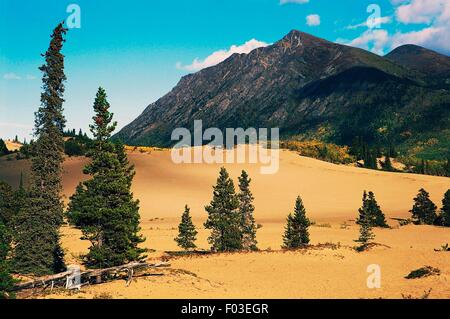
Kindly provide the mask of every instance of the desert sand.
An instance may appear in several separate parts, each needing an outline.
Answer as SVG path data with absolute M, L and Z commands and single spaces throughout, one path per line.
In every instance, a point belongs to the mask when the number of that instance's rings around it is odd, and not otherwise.
M 319 298 L 420 298 L 428 291 L 430 298 L 450 298 L 450 252 L 434 251 L 450 241 L 450 228 L 411 225 L 400 227 L 392 217 L 408 218 L 412 200 L 421 186 L 430 192 L 431 198 L 440 208 L 443 195 L 450 186 L 449 178 L 368 170 L 349 166 L 337 165 L 299 156 L 293 152 L 282 150 L 280 156 L 280 168 L 278 173 L 271 175 L 261 175 L 258 164 L 224 164 L 235 181 L 244 168 L 252 179 L 251 188 L 255 198 L 255 219 L 261 226 L 257 235 L 260 252 L 223 254 L 171 258 L 171 268 L 150 271 L 155 275 L 136 278 L 128 288 L 122 280 L 82 288 L 80 292 L 55 291 L 37 296 L 48 298 Z M 134 196 L 140 200 L 142 233 L 147 239 L 143 246 L 152 249 L 148 254 L 149 260 L 161 260 L 167 250 L 178 250 L 173 239 L 177 233 L 177 227 L 184 205 L 188 204 L 199 232 L 197 245 L 201 249 L 208 249 L 208 231 L 201 226 L 207 216 L 204 207 L 212 198 L 212 187 L 215 183 L 221 164 L 175 164 L 171 161 L 170 150 L 154 150 L 129 152 L 129 159 L 136 167 L 137 174 L 133 184 Z M 358 227 L 354 224 L 361 202 L 362 193 L 364 189 L 373 191 L 392 228 L 375 230 L 377 246 L 366 252 L 358 253 L 352 249 L 358 236 Z M 310 228 L 311 245 L 328 244 L 316 248 L 287 252 L 280 249 L 286 216 L 292 209 L 297 194 L 302 196 L 309 218 L 317 223 Z M 87 251 L 88 243 L 80 240 L 80 231 L 66 226 L 62 230 L 62 241 L 66 254 L 67 263 L 80 263 L 79 256 Z M 88 160 L 84 158 L 67 158 L 64 164 L 64 192 L 66 201 L 83 177 L 82 167 Z M 25 161 L 0 159 L 0 178 L 17 186 L 21 170 L 27 175 L 29 164 Z M 409 280 L 404 278 L 409 272 L 425 265 L 439 268 L 442 273 L 438 276 Z M 366 282 L 368 276 L 367 267 L 372 264 L 379 265 L 381 270 L 381 288 L 368 289 Z

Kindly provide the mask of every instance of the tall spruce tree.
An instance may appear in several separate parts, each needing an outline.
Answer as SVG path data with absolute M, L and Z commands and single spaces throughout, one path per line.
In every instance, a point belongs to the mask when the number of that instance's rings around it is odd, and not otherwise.
M 239 178 L 239 189 L 240 191 L 238 195 L 239 203 L 239 212 L 241 219 L 242 248 L 246 250 L 257 250 L 257 243 L 256 236 L 257 226 L 253 214 L 255 209 L 253 203 L 254 198 L 250 190 L 250 184 L 251 180 L 248 175 L 246 171 L 243 170 Z
M 370 191 L 368 194 L 364 191 L 362 200 L 363 204 L 359 211 L 360 215 L 356 223 L 361 225 L 362 221 L 365 217 L 364 215 L 367 214 L 368 221 L 371 227 L 388 227 L 386 221 L 385 216 L 377 202 L 374 193 Z
M 10 263 L 8 259 L 9 254 L 10 250 L 11 241 L 10 232 L 0 218 L 0 299 L 9 299 L 14 297 L 13 288 L 15 281 L 12 277 L 10 271 Z
M 179 233 L 175 240 L 177 242 L 178 246 L 186 250 L 192 249 L 196 248 L 196 243 L 195 245 L 196 237 L 198 232 L 196 231 L 195 226 L 192 221 L 192 219 L 190 215 L 190 211 L 189 207 L 185 204 L 185 209 L 182 215 L 180 223 L 178 227 Z
M 207 220 L 204 224 L 205 228 L 211 230 L 211 234 L 208 239 L 208 241 L 211 245 L 211 250 L 220 252 L 227 251 L 233 251 L 242 249 L 241 218 L 238 210 L 239 206 L 239 201 L 235 191 L 234 184 L 227 171 L 224 167 L 222 167 L 219 174 L 216 185 L 213 188 L 213 198 L 210 204 L 204 208 L 208 214 Z
M 445 226 L 450 227 L 450 189 L 448 190 L 447 190 L 442 201 L 442 205 L 441 214 L 444 227 Z
M 145 239 L 137 233 L 140 231 L 139 223 L 140 219 L 138 201 L 133 199 L 133 195 L 130 190 L 135 171 L 133 166 L 129 164 L 123 144 L 113 144 L 109 139 L 117 124 L 112 121 L 113 115 L 109 110 L 110 106 L 107 100 L 106 91 L 99 87 L 94 104 L 95 115 L 93 119 L 94 123 L 90 127 L 95 139 L 93 149 L 89 151 L 87 155 L 92 160 L 84 167 L 84 173 L 91 176 L 90 179 L 79 184 L 74 195 L 70 199 L 67 214 L 69 222 L 82 230 L 84 239 L 91 241 L 89 252 L 85 257 L 85 262 L 87 266 L 95 268 L 109 267 L 144 259 L 142 255 L 145 250 L 138 247 Z
M 27 202 L 16 218 L 14 264 L 14 269 L 19 272 L 40 275 L 58 272 L 64 270 L 63 252 L 60 245 L 59 229 L 63 222 L 63 204 L 61 199 L 62 183 L 62 167 L 64 147 L 63 132 L 65 124 L 65 119 L 63 113 L 63 103 L 64 83 L 66 79 L 64 72 L 64 56 L 61 52 L 64 41 L 64 37 L 67 31 L 61 23 L 54 29 L 48 51 L 43 55 L 46 63 L 39 68 L 43 72 L 42 85 L 43 91 L 41 95 L 41 106 L 35 114 L 35 134 L 37 138 L 34 147 L 31 168 L 32 172 L 29 192 Z
M 303 246 L 309 244 L 309 233 L 308 229 L 311 224 L 309 220 L 306 216 L 306 211 L 303 204 L 302 200 L 300 196 L 298 196 L 295 203 L 294 214 L 289 214 L 287 220 L 287 224 L 285 229 L 285 233 L 283 239 L 284 246 L 282 247 L 289 249 L 302 247 Z
M 417 224 L 423 224 L 432 225 L 435 221 L 437 217 L 436 211 L 438 207 L 431 201 L 429 197 L 429 193 L 423 189 L 420 189 L 418 195 L 414 199 L 414 204 L 411 210 L 412 216 L 413 221 Z

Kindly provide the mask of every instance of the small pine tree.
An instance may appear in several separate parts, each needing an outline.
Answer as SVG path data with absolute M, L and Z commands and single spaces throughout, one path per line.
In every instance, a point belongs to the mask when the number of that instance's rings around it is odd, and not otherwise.
M 182 215 L 180 223 L 178 227 L 179 233 L 175 240 L 179 246 L 185 250 L 194 249 L 196 248 L 196 244 L 195 244 L 197 232 L 193 223 L 190 215 L 190 211 L 189 207 L 185 204 L 185 209 Z
M 302 200 L 300 196 L 298 196 L 295 203 L 294 214 L 289 214 L 287 219 L 287 223 L 283 240 L 284 244 L 284 248 L 292 249 L 293 248 L 298 248 L 308 244 L 310 240 L 309 237 L 309 233 L 308 229 L 310 225 L 310 221 L 306 216 L 306 211 L 303 204 Z
M 361 224 L 361 221 L 365 218 L 364 214 L 368 214 L 369 225 L 372 227 L 388 227 L 386 221 L 385 216 L 377 202 L 374 193 L 369 191 L 368 195 L 364 190 L 362 200 L 363 204 L 359 211 L 360 216 L 357 220 L 356 224 Z
M 243 170 L 239 178 L 239 187 L 240 191 L 238 195 L 239 201 L 239 213 L 241 217 L 242 248 L 246 250 L 257 250 L 257 245 L 256 234 L 257 228 L 253 214 L 255 209 L 253 203 L 254 198 L 250 190 L 250 184 L 251 180 L 248 175 L 246 171 Z
M 9 154 L 10 153 L 6 145 L 6 144 L 3 139 L 0 139 L 0 156 Z
M 95 268 L 111 267 L 134 261 L 140 261 L 145 257 L 141 255 L 145 250 L 137 246 L 145 240 L 139 234 L 139 202 L 134 200 L 130 189 L 135 172 L 133 166 L 129 164 L 123 144 L 114 145 L 109 139 L 116 126 L 115 122 L 111 123 L 113 114 L 109 112 L 109 106 L 104 88 L 99 88 L 94 104 L 95 116 L 93 117 L 94 123 L 90 128 L 95 138 L 95 147 L 87 153 L 92 161 L 84 167 L 84 173 L 90 175 L 91 179 L 83 182 L 78 185 L 75 193 L 70 199 L 67 215 L 69 222 L 82 230 L 85 239 L 91 242 L 89 252 L 85 257 L 86 265 Z
M 423 189 L 420 189 L 418 195 L 414 199 L 414 204 L 411 210 L 413 221 L 417 224 L 423 224 L 432 225 L 435 221 L 437 217 L 436 211 L 437 209 L 436 205 L 431 201 L 429 197 L 429 193 Z
M 293 225 L 292 227 L 293 222 L 293 218 L 291 213 L 287 216 L 285 230 L 283 237 L 283 244 L 282 248 L 290 249 L 293 245 L 292 243 L 293 239 Z
M 211 234 L 208 239 L 208 241 L 211 245 L 211 250 L 220 252 L 227 251 L 234 251 L 242 249 L 241 218 L 238 210 L 239 206 L 239 201 L 235 191 L 234 184 L 229 175 L 226 169 L 222 167 L 219 174 L 216 185 L 213 188 L 213 198 L 210 204 L 204 208 L 208 214 L 208 219 L 204 224 L 205 228 L 211 230 Z
M 382 166 L 385 171 L 394 171 L 394 169 L 392 165 L 391 159 L 389 154 L 388 153 L 385 157 L 385 160 Z
M 10 264 L 9 266 L 8 256 L 10 252 L 10 245 L 11 239 L 7 228 L 0 219 L 0 299 L 7 299 L 14 298 L 13 288 L 15 281 L 12 277 L 10 271 Z
M 366 208 L 368 207 L 363 207 L 363 210 L 367 210 L 360 213 L 360 217 L 359 222 L 360 228 L 359 233 L 360 231 L 360 235 L 359 238 L 354 241 L 361 244 L 356 248 L 358 251 L 362 251 L 366 250 L 371 240 L 373 240 L 375 237 L 372 231 L 372 228 L 370 224 L 370 219 L 369 217 L 370 215 Z
M 445 194 L 443 199 L 442 202 L 442 206 L 441 213 L 444 227 L 445 226 L 450 227 L 450 188 Z

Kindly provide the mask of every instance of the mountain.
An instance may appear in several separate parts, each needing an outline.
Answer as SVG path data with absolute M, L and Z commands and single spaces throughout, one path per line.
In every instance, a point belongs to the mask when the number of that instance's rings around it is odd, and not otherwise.
M 395 49 L 386 56 L 386 58 L 400 65 L 423 73 L 429 76 L 446 78 L 450 80 L 450 57 L 435 52 L 416 45 L 404 45 Z
M 349 144 L 358 135 L 369 143 L 405 143 L 407 139 L 415 139 L 431 131 L 442 132 L 449 124 L 450 85 L 430 81 L 430 75 L 425 66 L 432 55 L 427 49 L 420 55 L 429 59 L 420 63 L 411 58 L 411 62 L 401 61 L 401 56 L 413 56 L 399 48 L 384 58 L 364 50 L 330 42 L 299 31 L 294 30 L 272 45 L 254 50 L 248 54 L 235 54 L 219 64 L 185 76 L 180 81 L 169 93 L 147 107 L 140 116 L 121 130 L 115 137 L 129 144 L 167 146 L 174 145 L 170 138 L 172 130 L 177 127 L 192 128 L 194 120 L 203 120 L 203 127 L 217 127 L 221 129 L 228 127 L 279 127 L 283 137 L 297 135 L 317 138 L 342 144 Z

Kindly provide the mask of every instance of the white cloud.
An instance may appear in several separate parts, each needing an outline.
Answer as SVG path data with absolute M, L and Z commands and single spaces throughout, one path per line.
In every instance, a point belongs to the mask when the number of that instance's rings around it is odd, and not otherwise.
M 365 31 L 362 35 L 350 41 L 343 39 L 338 39 L 337 42 L 356 47 L 372 51 L 374 53 L 381 55 L 385 53 L 384 50 L 385 46 L 389 43 L 389 35 L 386 30 L 378 29 L 370 29 Z
M 192 63 L 188 65 L 184 65 L 180 62 L 176 62 L 176 67 L 183 70 L 190 71 L 198 71 L 204 68 L 210 67 L 215 65 L 225 60 L 233 54 L 236 53 L 243 54 L 247 54 L 253 50 L 260 47 L 265 47 L 270 44 L 254 39 L 252 39 L 241 45 L 233 45 L 227 50 L 220 50 L 214 52 L 203 60 L 198 58 L 194 59 Z
M 374 30 L 367 30 L 358 37 L 352 40 L 337 39 L 342 43 L 367 49 L 379 54 L 385 53 L 401 45 L 408 44 L 414 44 L 449 54 L 450 50 L 450 0 L 391 0 L 391 2 L 396 8 L 395 15 L 396 21 L 402 24 L 426 24 L 422 28 L 407 32 L 398 31 L 394 34 L 390 34 L 385 30 L 380 29 Z
M 20 76 L 16 74 L 11 72 L 12 73 L 7 73 L 3 75 L 3 78 L 6 80 L 20 80 L 21 78 Z
M 27 74 L 26 77 L 27 80 L 36 80 L 37 78 L 37 77 L 33 75 Z
M 280 5 L 283 5 L 288 3 L 292 3 L 301 4 L 307 3 L 310 1 L 308 0 L 280 0 Z
M 444 7 L 449 6 L 449 0 L 413 0 L 406 2 L 400 2 L 401 5 L 396 9 L 396 15 L 398 21 L 405 24 L 418 23 L 423 23 L 430 24 L 444 11 Z
M 306 22 L 308 26 L 317 26 L 321 24 L 320 16 L 317 14 L 311 14 L 306 17 Z
M 428 24 L 428 26 L 420 30 L 412 31 L 404 33 L 398 32 L 392 36 L 391 47 L 393 49 L 404 44 L 414 44 L 423 46 L 428 48 L 450 53 L 450 0 L 435 0 L 431 1 L 423 0 L 411 0 L 409 1 L 402 1 L 396 11 L 396 16 L 398 21 L 404 24 Z
M 388 16 L 384 17 L 374 18 L 372 22 L 373 24 L 372 28 L 373 27 L 377 27 L 382 25 L 383 24 L 388 24 L 392 22 L 392 18 Z M 356 29 L 362 27 L 369 27 L 368 22 L 369 21 L 364 21 L 364 22 L 354 25 L 350 25 L 345 28 L 347 29 Z

